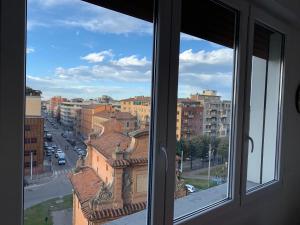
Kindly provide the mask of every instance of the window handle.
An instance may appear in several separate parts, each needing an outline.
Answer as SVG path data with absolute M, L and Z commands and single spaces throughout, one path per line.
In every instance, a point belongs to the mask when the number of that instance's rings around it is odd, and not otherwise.
M 254 151 L 254 142 L 251 136 L 248 135 L 247 137 L 251 144 L 251 153 L 255 152 Z
M 165 170 L 167 173 L 168 169 L 168 156 L 166 148 L 163 146 L 161 146 L 161 150 L 164 154 L 165 158 Z

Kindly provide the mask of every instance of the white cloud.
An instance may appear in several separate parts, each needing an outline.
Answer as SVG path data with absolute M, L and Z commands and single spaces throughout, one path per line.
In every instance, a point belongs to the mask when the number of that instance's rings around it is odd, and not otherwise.
M 37 27 L 49 27 L 50 25 L 51 24 L 44 23 L 40 21 L 30 19 L 28 20 L 27 21 L 27 30 L 30 31 Z
M 35 52 L 35 49 L 33 48 L 27 47 L 26 52 L 28 54 Z
M 141 67 L 149 65 L 151 62 L 146 59 L 146 57 L 140 58 L 142 59 L 137 58 L 137 56 L 136 55 L 132 55 L 132 56 L 120 58 L 120 59 L 111 62 L 114 64 L 114 65 L 126 67 L 127 66 L 139 66 Z
M 135 18 L 127 15 L 103 8 L 94 6 L 87 6 L 80 9 L 83 11 L 82 15 L 63 19 L 56 21 L 58 25 L 62 25 L 64 26 L 80 28 L 84 29 L 88 31 L 102 33 L 125 34 L 135 33 L 144 34 L 152 34 L 153 30 L 153 24 L 140 19 Z
M 52 7 L 62 5 L 69 4 L 73 3 L 73 5 L 75 1 L 73 0 L 28 0 L 29 4 L 36 4 L 43 7 Z M 76 4 L 80 1 L 79 0 L 75 0 L 77 1 Z
M 199 63 L 204 64 L 208 64 L 212 65 L 217 64 L 221 65 L 228 64 L 232 64 L 233 60 L 233 53 L 232 49 L 224 48 L 223 48 L 211 51 L 206 51 L 202 50 L 197 52 L 193 52 L 192 49 L 187 50 L 181 53 L 180 56 L 180 63 L 187 64 L 197 64 Z
M 81 59 L 85 60 L 91 63 L 97 63 L 102 62 L 105 58 L 107 56 L 112 57 L 113 55 L 112 50 L 104 50 L 106 51 L 102 51 L 97 53 L 91 53 L 83 57 L 81 57 Z
M 203 39 L 190 35 L 189 35 L 185 33 L 181 33 L 180 35 L 180 39 L 186 41 L 202 41 Z

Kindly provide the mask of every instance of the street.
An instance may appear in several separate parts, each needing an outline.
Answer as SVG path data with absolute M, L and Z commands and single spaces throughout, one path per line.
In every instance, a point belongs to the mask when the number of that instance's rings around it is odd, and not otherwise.
M 25 209 L 41 202 L 54 198 L 66 195 L 72 193 L 72 187 L 67 177 L 68 173 L 72 172 L 75 167 L 78 156 L 77 152 L 73 150 L 75 148 L 60 134 L 65 131 L 62 126 L 61 126 L 56 123 L 53 125 L 45 118 L 45 129 L 48 130 L 48 133 L 52 134 L 52 142 L 48 142 L 49 146 L 51 146 L 54 144 L 64 152 L 65 152 L 66 161 L 66 165 L 58 165 L 58 161 L 56 157 L 55 159 L 54 153 L 50 156 L 45 156 L 45 160 L 52 164 L 52 174 L 42 179 L 35 184 L 28 186 L 24 187 L 24 207 Z M 78 141 L 77 147 L 84 148 L 84 145 Z

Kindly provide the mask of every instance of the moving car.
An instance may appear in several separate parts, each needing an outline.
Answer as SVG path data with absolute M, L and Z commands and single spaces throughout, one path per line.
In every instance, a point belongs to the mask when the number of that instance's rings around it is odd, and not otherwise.
M 65 165 L 66 161 L 65 157 L 65 153 L 61 152 L 62 153 L 58 153 L 58 165 Z

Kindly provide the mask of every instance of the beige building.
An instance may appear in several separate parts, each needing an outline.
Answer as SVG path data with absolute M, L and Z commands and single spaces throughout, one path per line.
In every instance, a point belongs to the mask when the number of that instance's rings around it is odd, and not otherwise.
M 81 111 L 82 107 L 91 104 L 88 102 L 63 102 L 61 103 L 60 104 L 60 121 L 62 124 L 70 129 L 76 129 L 76 123 L 77 125 L 76 116 L 79 114 L 79 115 L 81 114 L 77 111 Z
M 105 124 L 110 123 L 110 124 L 114 124 L 114 129 L 119 132 L 126 134 L 137 129 L 138 128 L 137 124 L 137 120 L 136 117 L 127 112 L 114 112 L 105 111 L 97 113 L 93 116 L 93 131 L 96 133 L 100 134 L 100 133 L 104 132 Z
M 24 134 L 24 171 L 26 175 L 30 173 L 31 163 L 33 167 L 33 172 L 34 174 L 43 172 L 43 162 L 44 158 L 43 149 L 44 124 L 44 120 L 41 114 L 41 96 L 28 95 L 26 98 L 25 119 Z
M 101 133 L 97 135 L 92 135 L 87 143 L 88 149 L 88 153 L 85 159 L 79 159 L 75 172 L 70 176 L 70 180 L 73 187 L 73 225 L 99 225 L 139 211 L 145 209 L 146 205 L 148 184 L 148 143 L 149 134 L 148 129 L 141 129 L 125 134 L 127 132 L 120 132 L 119 127 L 115 125 L 120 122 L 113 118 L 106 121 L 102 122 L 103 129 Z M 186 190 L 183 182 L 178 182 L 175 196 L 180 197 L 186 195 Z M 101 118 L 105 118 L 102 114 Z
M 137 120 L 139 125 L 143 123 L 148 123 L 150 122 L 151 104 L 151 99 L 150 97 L 140 96 L 135 96 L 137 97 L 126 99 L 124 99 L 120 101 L 121 105 L 121 112 L 128 112 L 137 117 Z

